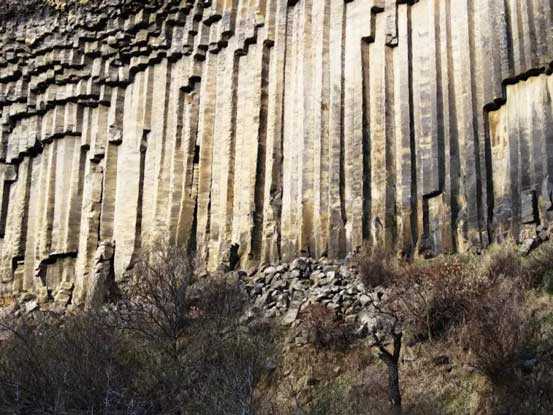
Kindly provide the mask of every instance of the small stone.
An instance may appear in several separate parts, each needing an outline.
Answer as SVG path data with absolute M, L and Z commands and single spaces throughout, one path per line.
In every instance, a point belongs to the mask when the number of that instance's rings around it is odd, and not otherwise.
M 337 274 L 336 275 L 336 271 L 327 271 L 329 272 L 325 272 L 325 276 L 326 275 L 328 279 L 333 280 L 335 279 Z
M 19 302 L 22 303 L 23 303 L 34 300 L 36 297 L 35 295 L 31 293 L 25 292 L 26 293 L 22 293 L 19 297 Z
M 283 264 L 278 266 L 276 267 L 278 268 L 276 268 L 278 272 L 282 273 L 288 271 L 289 267 L 288 264 Z
M 274 318 L 277 314 L 277 310 L 275 309 L 269 309 L 271 310 L 267 310 L 264 314 L 265 318 L 270 318 L 268 319 Z
M 296 321 L 298 317 L 299 312 L 299 308 L 292 308 L 285 313 L 282 319 L 282 325 L 290 325 Z
M 297 258 L 292 262 L 291 267 L 293 269 L 299 270 L 303 272 L 304 271 L 306 271 L 308 265 L 306 260 L 305 259 L 300 257 L 301 258 Z
M 531 251 L 537 247 L 538 243 L 538 239 L 536 238 L 526 238 L 522 243 L 520 247 L 520 250 L 521 254 L 525 255 L 529 255 Z
M 263 273 L 266 275 L 275 274 L 277 271 L 278 270 L 274 267 L 270 266 L 265 269 Z
M 33 300 L 26 303 L 25 304 L 25 313 L 29 314 L 30 313 L 39 309 L 39 305 L 37 300 Z
M 328 278 L 324 277 L 325 278 L 321 278 L 317 281 L 317 285 L 322 286 L 324 286 L 330 284 L 331 281 Z
M 49 295 L 47 287 L 40 287 L 38 290 L 37 295 L 38 293 L 38 303 L 40 304 L 47 303 L 49 299 Z
M 66 306 L 71 300 L 71 295 L 67 293 L 64 291 L 58 291 L 54 298 L 54 302 L 61 306 Z
M 367 295 L 364 294 L 359 297 L 359 301 L 362 306 L 365 307 L 371 302 L 371 298 Z
M 302 335 L 295 337 L 294 340 L 295 345 L 300 346 L 306 345 L 308 343 L 308 339 Z

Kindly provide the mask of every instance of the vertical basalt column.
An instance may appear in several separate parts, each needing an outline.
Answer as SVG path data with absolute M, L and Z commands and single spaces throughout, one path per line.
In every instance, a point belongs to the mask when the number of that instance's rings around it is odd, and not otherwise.
M 333 258 L 343 256 L 345 252 L 345 217 L 343 191 L 343 148 L 344 134 L 342 121 L 343 117 L 344 42 L 345 30 L 345 4 L 343 0 L 331 0 L 330 13 L 329 68 L 330 96 L 329 139 L 329 215 L 329 226 L 328 255 Z
M 23 260 L 25 255 L 29 208 L 31 181 L 32 177 L 33 163 L 30 158 L 26 158 L 18 165 L 17 174 L 17 179 L 10 188 L 10 208 L 8 212 L 6 224 L 6 231 L 2 248 L 2 255 L 0 258 L 0 270 L 3 283 L 8 283 L 13 281 L 13 292 L 17 293 L 21 291 L 23 286 L 23 274 L 16 269 L 19 265 L 19 261 Z
M 393 64 L 393 49 L 387 47 L 385 42 L 386 28 L 385 19 L 374 19 L 373 24 L 374 41 L 367 46 L 369 62 L 383 62 L 377 66 L 371 65 L 368 80 L 368 88 L 367 105 L 369 116 L 369 122 L 370 174 L 370 186 L 371 208 L 370 218 L 371 230 L 371 239 L 373 244 L 384 246 L 390 249 L 394 246 L 396 230 L 395 217 L 395 160 L 394 125 L 392 117 L 394 102 L 393 80 L 394 75 Z
M 102 200 L 100 231 L 100 241 L 110 241 L 113 237 L 116 199 L 117 191 L 118 160 L 119 154 L 119 146 L 121 145 L 123 137 L 123 126 L 125 95 L 125 89 L 121 87 L 117 87 L 112 91 L 110 108 L 108 116 L 107 135 L 107 145 L 105 155 L 105 164 L 103 179 L 104 194 Z
M 410 255 L 413 251 L 418 237 L 417 233 L 416 177 L 415 144 L 412 114 L 413 100 L 412 75 L 413 70 L 411 61 L 412 51 L 412 40 L 411 11 L 410 6 L 403 4 L 397 6 L 397 45 L 394 49 L 394 94 L 396 98 L 394 101 L 395 127 L 397 186 L 397 219 L 398 249 L 404 255 Z
M 183 165 L 184 175 L 182 183 L 183 188 L 182 193 L 182 199 L 180 203 L 177 236 L 177 242 L 188 246 L 192 245 L 195 240 L 195 235 L 192 235 L 195 218 L 197 190 L 196 166 L 199 160 L 199 152 L 196 143 L 198 127 L 199 101 L 200 103 L 199 89 L 199 85 L 195 85 L 194 90 L 185 93 L 184 100 L 183 140 L 184 152 L 184 161 Z
M 452 30 L 451 45 L 451 54 L 453 77 L 456 114 L 455 122 L 459 139 L 459 151 L 461 163 L 461 173 L 462 181 L 459 199 L 459 205 L 460 211 L 457 226 L 458 249 L 463 251 L 472 246 L 481 247 L 480 222 L 480 210 L 481 198 L 479 170 L 479 155 L 476 132 L 477 127 L 474 123 L 473 102 L 473 78 L 470 45 L 470 38 L 471 34 L 469 20 L 469 8 L 467 4 L 462 2 L 452 2 L 450 12 L 453 20 L 456 24 L 456 30 Z
M 257 85 L 260 91 L 259 102 L 259 107 L 257 141 L 257 155 L 255 179 L 253 225 L 251 240 L 251 247 L 248 259 L 252 264 L 260 261 L 263 239 L 263 230 L 265 207 L 265 185 L 267 178 L 266 166 L 267 152 L 268 108 L 269 78 L 269 74 L 271 59 L 271 49 L 264 40 L 259 40 L 264 43 L 257 58 L 261 60 Z
M 275 17 L 274 44 L 271 49 L 274 57 L 271 61 L 269 71 L 267 130 L 267 146 L 265 192 L 262 257 L 262 261 L 278 260 L 282 257 L 281 244 L 282 233 L 281 228 L 281 223 L 283 192 L 283 173 L 282 169 L 283 157 L 283 126 L 284 94 L 286 78 L 285 73 L 287 42 L 288 0 L 275 0 Z
M 37 256 L 38 234 L 38 228 L 40 217 L 40 201 L 39 197 L 40 191 L 40 167 L 42 158 L 42 154 L 38 154 L 31 159 L 34 167 L 31 174 L 30 181 L 30 193 L 28 209 L 27 228 L 27 234 L 25 250 L 24 269 L 23 281 L 21 281 L 21 286 L 22 290 L 31 292 L 36 288 L 35 273 L 35 269 L 41 259 Z M 79 209 L 76 213 L 80 213 Z
M 313 6 L 314 0 L 303 0 L 301 7 L 301 13 L 302 25 L 301 29 L 303 38 L 300 45 L 300 64 L 298 68 L 301 79 L 301 95 L 303 103 L 303 108 L 302 112 L 303 120 L 299 120 L 303 126 L 303 147 L 299 162 L 301 167 L 299 179 L 299 186 L 300 194 L 297 203 L 300 208 L 299 219 L 301 221 L 299 243 L 299 254 L 313 254 L 315 243 L 313 236 L 313 227 L 314 205 L 313 201 L 314 171 L 314 163 L 313 154 L 314 150 L 313 109 L 314 97 L 312 72 L 313 58 Z
M 199 166 L 197 210 L 197 232 L 196 236 L 198 252 L 204 260 L 208 260 L 209 223 L 211 204 L 211 196 L 212 174 L 214 136 L 213 136 L 215 116 L 215 108 L 217 88 L 217 65 L 218 55 L 208 53 L 203 66 L 202 80 L 200 86 L 200 96 L 197 141 L 199 148 Z
M 117 278 L 123 278 L 124 274 L 132 265 L 133 257 L 140 246 L 142 223 L 142 218 L 145 158 L 148 145 L 147 139 L 150 130 L 152 90 L 153 86 L 153 72 L 150 68 L 145 71 L 137 73 L 133 84 L 126 89 L 125 102 L 125 114 L 123 122 L 123 137 L 119 152 L 118 159 L 114 229 L 114 239 L 117 245 L 114 263 L 115 274 Z
M 73 223 L 80 222 L 80 218 L 78 214 L 80 210 L 80 199 L 82 182 L 81 167 L 84 167 L 82 158 L 82 154 L 78 137 L 66 137 L 58 139 L 56 163 L 54 180 L 55 184 L 53 191 L 54 198 L 52 230 L 52 245 L 48 255 L 61 255 L 72 251 L 68 248 L 68 242 L 71 242 L 74 253 L 77 247 L 74 239 L 69 241 L 70 236 L 72 232 L 78 233 L 78 229 L 69 229 L 70 220 Z
M 468 5 L 469 45 L 472 79 L 471 77 L 472 90 L 472 110 L 477 162 L 476 169 L 476 175 L 478 182 L 478 217 L 479 249 L 486 248 L 489 244 L 490 240 L 488 222 L 489 211 L 488 206 L 491 202 L 491 182 L 488 176 L 489 172 L 490 148 L 489 134 L 484 123 L 485 118 L 484 109 L 491 96 L 490 90 L 487 86 L 485 73 L 489 70 L 485 60 L 479 51 L 483 50 L 483 44 L 481 32 L 485 21 L 489 20 L 485 9 L 480 8 L 476 0 L 472 0 Z
M 553 110 L 552 97 L 553 77 L 545 75 L 540 75 L 507 87 L 506 103 L 488 114 L 491 141 L 494 191 L 494 217 L 493 228 L 496 240 L 501 240 L 509 236 L 521 241 L 533 236 L 537 225 L 549 225 L 553 208 L 553 185 L 551 179 L 549 148 L 551 135 L 549 126 L 553 125 Z
M 168 111 L 167 147 L 170 166 L 169 179 L 169 190 L 167 206 L 167 225 L 169 233 L 169 239 L 170 243 L 175 243 L 178 238 L 178 224 L 179 210 L 183 195 L 184 165 L 185 151 L 184 140 L 184 127 L 185 93 L 180 89 L 184 83 L 182 71 L 182 59 L 174 63 L 174 68 L 171 75 L 170 88 L 170 101 Z
M 313 202 L 314 206 L 313 229 L 314 245 L 312 255 L 319 256 L 326 251 L 328 242 L 328 147 L 329 133 L 328 129 L 329 119 L 329 84 L 328 79 L 329 39 L 330 1 L 313 2 L 313 61 L 311 68 L 313 98 L 312 106 L 313 152 Z
M 75 280 L 74 297 L 73 302 L 76 304 L 81 304 L 85 302 L 88 291 L 92 269 L 92 262 L 94 258 L 99 241 L 98 229 L 100 228 L 100 220 L 104 190 L 103 187 L 104 180 L 103 169 L 99 166 L 88 161 L 85 167 L 85 172 L 83 191 L 82 211 L 80 227 L 79 254 L 75 266 Z
M 167 236 L 167 230 L 166 214 L 168 206 L 168 198 L 170 179 L 170 154 L 174 149 L 168 148 L 167 123 L 169 115 L 168 110 L 170 99 L 170 85 L 172 69 L 172 64 L 166 60 L 163 61 L 152 68 L 154 72 L 152 96 L 151 133 L 149 137 L 148 149 L 146 154 L 144 176 L 144 188 L 147 189 L 144 193 L 142 239 L 145 243 L 152 242 L 161 237 Z
M 370 6 L 370 2 L 356 1 L 347 3 L 346 9 L 345 62 L 344 70 L 347 75 L 344 80 L 344 147 L 345 209 L 347 216 L 346 237 L 348 251 L 360 249 L 367 235 L 363 233 L 370 213 L 364 211 L 364 188 L 367 184 L 365 176 L 371 173 L 365 170 L 364 162 L 365 158 L 365 139 L 371 139 L 364 136 L 364 96 L 363 92 L 364 72 L 369 70 L 363 66 L 363 54 L 367 47 L 365 42 L 374 42 L 374 19 Z
M 429 202 L 429 200 L 442 195 L 444 178 L 443 131 L 443 118 L 438 113 L 441 103 L 438 96 L 439 90 L 438 83 L 441 76 L 441 70 L 439 56 L 439 22 L 438 7 L 435 0 L 431 0 L 419 3 L 413 7 L 413 64 L 417 69 L 413 73 L 413 88 L 414 94 L 417 98 L 413 103 L 417 158 L 418 220 L 421 242 L 425 244 L 423 250 L 429 249 L 433 251 L 439 249 L 441 240 L 439 228 L 435 221 L 440 219 L 440 215 L 432 215 L 429 209 L 430 204 L 441 203 L 442 199 Z
M 436 212 L 440 217 L 440 226 L 438 233 L 441 245 L 436 252 L 449 253 L 454 252 L 457 248 L 456 223 L 458 215 L 458 201 L 460 175 L 458 138 L 455 115 L 455 106 L 453 102 L 455 87 L 452 75 L 451 48 L 451 18 L 450 3 L 441 1 L 437 6 L 438 21 L 436 45 L 438 53 L 439 68 L 438 79 L 438 109 L 440 116 L 439 133 L 442 137 L 443 149 L 443 188 L 442 193 L 438 198 L 439 204 Z
M 213 169 L 214 173 L 212 189 L 210 232 L 210 244 L 209 269 L 216 269 L 224 260 L 229 248 L 229 242 L 232 238 L 232 232 L 234 197 L 235 157 L 237 98 L 237 93 L 239 72 L 240 54 L 236 52 L 236 43 L 234 39 L 227 48 L 220 52 L 218 63 L 217 83 L 219 87 L 216 105 L 216 120 L 214 134 L 217 139 L 217 144 L 214 149 Z
M 261 32 L 257 39 L 257 43 L 249 45 L 247 52 L 240 58 L 237 91 L 237 108 L 243 108 L 243 111 L 238 111 L 236 115 L 234 184 L 232 242 L 238 244 L 239 248 L 237 253 L 240 257 L 245 267 L 249 262 L 254 263 L 257 256 L 255 242 L 255 238 L 260 238 L 261 225 L 263 220 L 263 200 L 266 136 L 266 92 L 267 72 L 264 68 L 268 63 L 268 56 L 265 52 Z
M 40 181 L 41 181 L 39 198 L 40 200 L 39 211 L 41 216 L 39 226 L 39 235 L 38 254 L 41 260 L 47 259 L 50 254 L 52 246 L 52 237 L 54 216 L 55 196 L 55 190 L 57 159 L 58 154 L 57 147 L 60 140 L 55 140 L 45 145 L 43 152 L 46 156 L 41 159 L 41 174 Z
M 301 65 L 301 44 L 303 39 L 301 6 L 304 2 L 297 2 L 289 8 L 287 21 L 286 52 L 284 97 L 283 132 L 283 159 L 282 163 L 283 177 L 282 216 L 281 230 L 282 234 L 281 248 L 284 259 L 291 259 L 299 250 L 301 227 L 301 223 L 298 219 L 302 208 L 298 204 L 298 200 L 301 195 L 299 185 L 301 164 L 299 158 L 303 156 L 303 95 L 301 87 L 302 78 Z

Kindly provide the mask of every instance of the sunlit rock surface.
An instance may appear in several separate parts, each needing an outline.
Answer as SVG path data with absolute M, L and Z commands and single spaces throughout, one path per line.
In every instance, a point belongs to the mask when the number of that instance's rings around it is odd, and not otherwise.
M 512 236 L 522 241 L 547 228 L 553 216 L 553 12 L 550 0 L 211 0 L 160 0 L 153 2 L 106 0 L 90 2 L 86 9 L 3 21 L 0 36 L 0 273 L 2 296 L 34 294 L 42 301 L 81 304 L 112 269 L 117 282 L 125 276 L 141 246 L 160 236 L 194 247 L 210 270 L 239 260 L 242 266 L 263 261 L 289 260 L 299 255 L 342 257 L 366 243 L 380 244 L 405 255 L 428 255 L 485 248 L 491 242 Z

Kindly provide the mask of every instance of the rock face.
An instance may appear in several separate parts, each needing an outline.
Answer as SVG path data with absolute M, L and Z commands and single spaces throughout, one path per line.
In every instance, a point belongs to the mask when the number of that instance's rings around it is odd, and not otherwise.
M 161 235 L 194 247 L 211 270 L 222 263 L 288 261 L 301 254 L 339 258 L 368 241 L 411 255 L 483 248 L 510 235 L 528 241 L 548 226 L 553 208 L 553 12 L 550 0 L 159 0 L 155 1 L 97 0 L 84 9 L 2 22 L 0 39 L 0 271 L 2 296 L 32 293 L 61 302 L 86 303 L 89 292 L 112 268 L 116 281 L 125 275 L 142 244 Z

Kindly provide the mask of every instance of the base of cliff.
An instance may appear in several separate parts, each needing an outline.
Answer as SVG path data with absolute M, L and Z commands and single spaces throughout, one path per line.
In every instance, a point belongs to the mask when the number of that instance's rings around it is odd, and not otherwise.
M 525 257 L 510 245 L 503 245 L 483 255 L 442 257 L 423 262 L 403 263 L 376 251 L 367 252 L 348 263 L 300 258 L 290 263 L 198 279 L 179 278 L 185 276 L 182 259 L 167 256 L 154 267 L 141 267 L 141 282 L 104 306 L 82 310 L 75 308 L 42 308 L 35 300 L 6 307 L 0 326 L 0 412 L 4 413 L 207 414 L 341 414 L 379 414 L 396 413 L 389 403 L 389 370 L 374 340 L 381 337 L 383 349 L 393 351 L 387 319 L 377 309 L 398 318 L 402 339 L 398 362 L 403 414 L 550 414 L 553 409 L 553 244 L 547 242 Z

